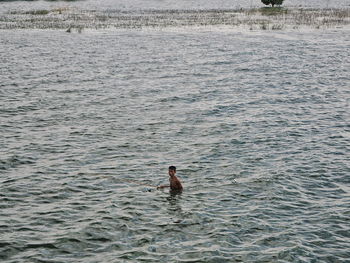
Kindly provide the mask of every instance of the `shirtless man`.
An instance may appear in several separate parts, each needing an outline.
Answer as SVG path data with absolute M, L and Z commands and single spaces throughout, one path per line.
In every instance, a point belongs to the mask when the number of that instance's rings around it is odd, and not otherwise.
M 157 187 L 157 189 L 162 189 L 168 187 L 173 191 L 182 191 L 183 189 L 183 187 L 179 179 L 175 176 L 176 172 L 176 167 L 174 166 L 170 166 L 168 171 L 169 177 L 170 175 L 169 179 L 170 185 L 162 185 Z

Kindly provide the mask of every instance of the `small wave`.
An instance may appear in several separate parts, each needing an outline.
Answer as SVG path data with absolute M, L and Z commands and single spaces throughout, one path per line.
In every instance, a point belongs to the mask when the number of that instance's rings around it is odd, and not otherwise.
M 36 162 L 34 158 L 21 156 L 15 155 L 13 155 L 7 159 L 3 160 L 0 159 L 0 170 L 4 170 L 5 171 L 10 169 L 15 168 L 19 166 L 29 164 L 33 164 Z
M 39 248 L 40 250 L 40 248 L 49 249 L 57 249 L 57 248 L 54 244 L 50 243 L 30 243 L 32 244 L 28 244 L 23 248 L 26 249 L 35 249 Z

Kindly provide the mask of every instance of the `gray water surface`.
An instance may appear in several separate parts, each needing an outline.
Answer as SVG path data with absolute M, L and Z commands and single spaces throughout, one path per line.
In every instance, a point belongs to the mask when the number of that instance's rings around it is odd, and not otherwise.
M 259 0 L 178 0 L 177 1 L 171 0 L 105 0 L 101 1 L 95 0 L 86 0 L 82 1 L 28 1 L 0 2 L 0 11 L 15 10 L 37 9 L 44 8 L 50 8 L 59 6 L 63 7 L 72 6 L 82 9 L 103 10 L 128 10 L 151 9 L 161 10 L 182 9 L 188 10 L 209 9 L 233 9 L 246 8 L 261 7 L 266 6 Z M 285 7 L 319 8 L 350 8 L 350 0 L 285 0 L 282 5 Z
M 50 30 L 1 30 L 0 36 L 0 260 L 7 263 L 24 262 L 349 262 L 350 252 L 349 218 L 350 214 L 349 159 L 350 136 L 349 101 L 350 38 L 347 30 L 315 30 L 286 32 L 180 28 L 165 30 L 135 30 L 87 31 L 81 34 Z M 157 185 L 166 183 L 168 165 L 176 165 L 185 189 L 182 194 L 174 194 L 141 184 Z

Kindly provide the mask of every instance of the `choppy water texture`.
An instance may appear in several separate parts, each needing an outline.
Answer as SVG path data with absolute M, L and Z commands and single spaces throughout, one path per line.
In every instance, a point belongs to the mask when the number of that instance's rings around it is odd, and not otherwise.
M 348 29 L 288 31 L 232 30 L 221 28 L 175 28 L 160 30 L 97 30 L 71 34 L 58 30 L 0 30 L 0 261 L 5 263 L 24 262 L 315 262 L 349 262 L 350 254 L 349 218 L 350 214 L 349 159 L 350 136 L 349 101 L 350 38 Z M 167 165 L 176 165 L 185 189 L 180 195 L 148 186 L 167 183 Z

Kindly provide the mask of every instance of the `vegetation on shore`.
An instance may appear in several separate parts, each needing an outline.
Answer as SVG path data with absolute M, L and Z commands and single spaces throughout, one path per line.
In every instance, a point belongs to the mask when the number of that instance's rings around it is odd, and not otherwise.
M 262 3 L 266 5 L 271 5 L 273 7 L 276 5 L 280 5 L 278 6 L 282 5 L 284 0 L 261 0 Z
M 44 9 L 35 10 L 25 11 L 14 11 L 10 12 L 10 14 L 17 15 L 34 15 L 32 16 L 41 15 L 47 15 L 51 13 L 55 13 L 62 14 L 64 12 L 69 10 L 69 8 L 55 8 L 50 10 Z
M 145 10 L 137 12 L 120 11 L 116 10 L 112 11 L 86 11 L 68 8 L 59 8 L 48 10 L 15 11 L 0 15 L 0 29 L 28 29 L 32 28 L 43 29 L 63 29 L 71 32 L 73 28 L 81 32 L 83 28 L 97 29 L 112 28 L 128 29 L 133 28 L 151 28 L 184 27 L 221 26 L 247 28 L 253 30 L 259 29 L 268 30 L 296 29 L 301 27 L 316 28 L 324 28 L 345 27 L 350 25 L 350 8 L 338 9 L 306 9 L 275 7 L 264 7 L 260 8 L 233 10 L 228 9 L 222 10 Z

